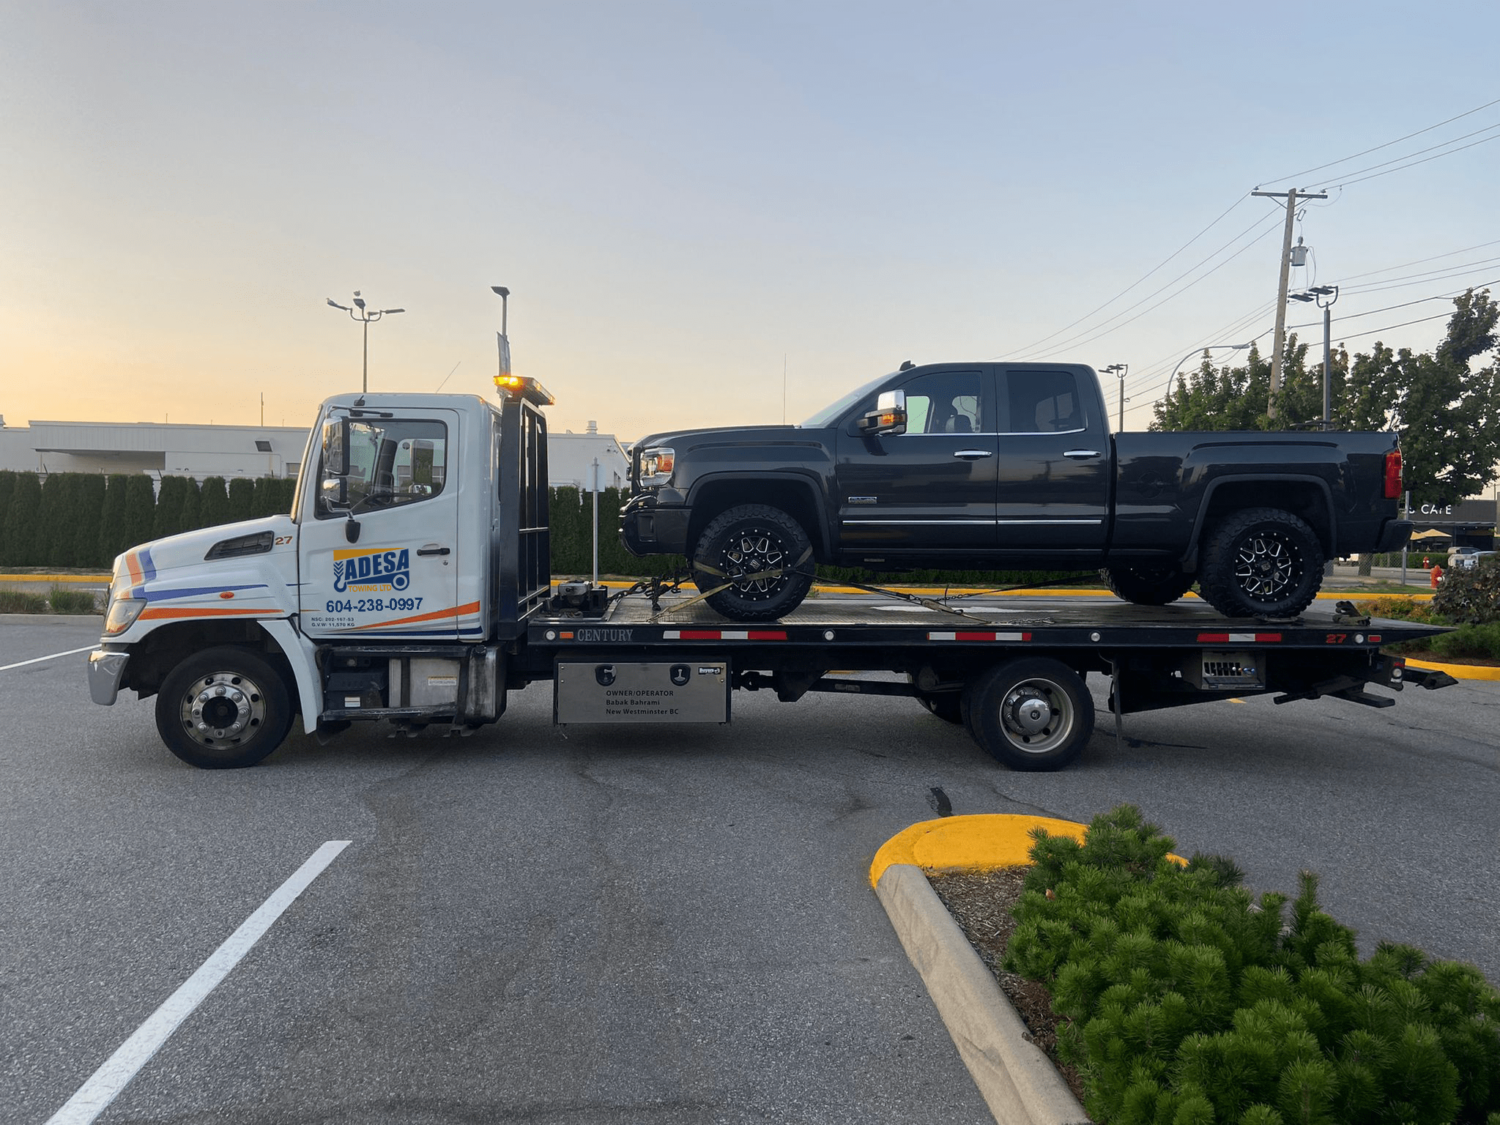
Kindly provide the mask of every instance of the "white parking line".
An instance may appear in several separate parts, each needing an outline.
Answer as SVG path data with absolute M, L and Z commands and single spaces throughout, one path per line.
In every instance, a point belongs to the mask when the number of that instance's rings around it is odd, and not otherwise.
M 240 926 L 207 960 L 182 984 L 90 1078 L 67 1103 L 48 1120 L 47 1125 L 88 1125 L 102 1112 L 206 996 L 218 985 L 296 898 L 351 841 L 327 841 Z
M 91 651 L 100 647 L 97 643 L 85 647 L 13 663 L 8 665 L 0 666 L 0 672 L 65 656 L 83 652 Z

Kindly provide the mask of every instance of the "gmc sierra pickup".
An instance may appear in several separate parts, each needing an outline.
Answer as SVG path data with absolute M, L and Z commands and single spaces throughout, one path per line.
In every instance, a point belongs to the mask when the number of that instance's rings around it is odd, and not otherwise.
M 749 621 L 779 618 L 806 597 L 817 562 L 895 571 L 917 567 L 1101 569 L 1111 589 L 1124 600 L 1157 606 L 1178 599 L 1197 581 L 1201 595 L 1226 617 L 1293 617 L 1313 601 L 1327 557 L 1400 548 L 1412 524 L 1397 517 L 1402 461 L 1395 434 L 1315 432 L 1111 433 L 1097 375 L 1089 366 L 1069 364 L 943 363 L 904 367 L 852 391 L 798 426 L 763 426 L 659 433 L 632 447 L 631 494 L 621 511 L 621 540 L 633 554 L 683 553 L 708 604 L 727 617 Z

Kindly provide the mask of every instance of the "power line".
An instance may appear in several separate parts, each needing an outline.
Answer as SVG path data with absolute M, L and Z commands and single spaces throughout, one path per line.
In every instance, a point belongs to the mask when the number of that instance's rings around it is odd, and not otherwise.
M 1241 196 L 1238 200 L 1205 227 L 1155 267 L 1118 294 L 1063 328 L 1030 344 L 1021 347 L 996 358 L 1004 358 L 1027 352 L 1082 323 L 1123 297 L 1129 292 L 1161 269 L 1205 234 L 1245 201 L 1248 196 Z
M 1379 172 L 1374 172 L 1370 175 L 1351 180 L 1345 180 L 1336 186 L 1341 188 L 1398 171 L 1417 166 L 1476 146 L 1485 143 L 1500 139 L 1500 133 L 1496 134 L 1457 148 L 1415 161 Z M 1499 124 L 1494 128 L 1500 128 Z
M 1266 220 L 1264 215 L 1212 253 L 1158 289 L 1098 325 L 1075 336 L 1058 342 L 1045 351 L 1052 351 L 1064 346 L 1089 343 L 1117 329 L 1131 323 L 1196 285 L 1237 257 L 1274 230 L 1281 218 L 1273 215 L 1263 231 L 1233 254 L 1161 301 L 1120 324 L 1109 327 L 1116 321 L 1167 290 L 1202 267 Z M 1037 345 L 1033 345 L 1019 352 L 1033 352 Z M 1015 358 L 1019 353 L 1012 352 L 1009 357 Z
M 1275 183 L 1285 180 L 1300 177 L 1309 173 L 1336 166 L 1380 150 L 1451 123 L 1500 103 L 1500 99 L 1496 99 L 1458 115 L 1395 139 L 1329 163 L 1264 181 L 1264 183 Z
M 1453 256 L 1489 246 L 1500 244 L 1500 240 L 1494 240 L 1438 255 L 1372 271 L 1361 274 L 1348 276 L 1345 281 L 1351 281 L 1381 273 L 1444 258 Z

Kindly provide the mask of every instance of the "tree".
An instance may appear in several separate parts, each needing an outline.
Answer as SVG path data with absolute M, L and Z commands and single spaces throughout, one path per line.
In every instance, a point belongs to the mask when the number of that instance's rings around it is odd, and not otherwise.
M 1214 367 L 1206 350 L 1198 370 L 1180 374 L 1174 389 L 1155 404 L 1151 430 L 1204 431 L 1284 429 L 1293 424 L 1321 416 L 1321 381 L 1305 369 L 1308 346 L 1292 334 L 1285 350 L 1282 385 L 1278 397 L 1278 418 L 1274 421 L 1267 416 L 1271 363 L 1252 345 L 1243 367 Z
M 200 509 L 201 503 L 200 488 L 197 481 L 191 477 L 186 477 L 183 490 L 182 505 L 179 513 L 178 526 L 180 531 L 190 531 L 199 529 L 202 525 L 200 521 Z
M 126 527 L 126 499 L 130 477 L 126 474 L 111 474 L 106 478 L 103 510 L 98 529 L 99 553 L 105 564 L 111 564 L 116 557 L 131 546 Z
M 4 515 L 3 534 L 3 557 L 0 562 L 9 566 L 39 566 L 40 558 L 36 551 L 41 503 L 41 486 L 34 473 L 22 472 L 17 475 L 8 507 Z
M 75 503 L 76 521 L 73 531 L 73 565 L 80 567 L 96 567 L 109 564 L 112 557 L 105 558 L 100 552 L 100 530 L 106 498 L 106 477 L 96 473 L 79 473 L 76 485 Z
M 211 527 L 221 525 L 232 521 L 225 479 L 219 476 L 211 476 L 204 479 L 201 489 L 199 508 L 199 527 Z
M 177 534 L 180 529 L 180 523 L 183 501 L 183 483 L 186 478 L 179 476 L 162 476 L 158 487 L 151 539 L 158 539 Z
M 1476 370 L 1474 362 L 1495 349 L 1500 310 L 1486 291 L 1470 290 L 1456 299 L 1444 341 L 1431 353 L 1395 352 L 1378 341 L 1372 353 L 1354 356 L 1337 418 L 1344 429 L 1395 429 L 1400 433 L 1405 478 L 1414 503 L 1452 503 L 1481 492 L 1494 475 L 1495 462 L 1500 459 L 1500 362 Z
M 255 487 L 252 479 L 245 477 L 235 477 L 228 482 L 228 492 L 229 522 L 238 522 L 254 518 L 254 495 Z
M 155 506 L 155 495 L 151 478 L 142 472 L 128 476 L 124 499 L 124 525 L 123 532 L 127 549 L 150 541 L 153 537 Z

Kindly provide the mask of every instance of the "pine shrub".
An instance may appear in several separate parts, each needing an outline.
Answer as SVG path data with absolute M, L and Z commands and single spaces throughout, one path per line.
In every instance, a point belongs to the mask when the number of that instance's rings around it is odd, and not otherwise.
M 38 549 L 39 545 L 41 506 L 41 486 L 35 473 L 21 471 L 16 476 L 9 504 L 3 515 L 3 528 L 0 532 L 0 565 L 24 567 L 43 565 Z
M 1500 1125 L 1500 994 L 1471 966 L 1429 959 L 1414 947 L 1384 943 L 1366 962 L 1358 959 L 1353 932 L 1319 909 L 1316 875 L 1304 872 L 1296 900 L 1271 892 L 1252 900 L 1231 860 L 1197 855 L 1185 866 L 1167 858 L 1174 843 L 1128 805 L 1094 820 L 1084 843 L 1035 830 L 1032 858 L 1003 967 L 1048 984 L 1060 1016 L 1059 1055 L 1083 1074 L 1088 1112 L 1115 1125 L 1203 1122 L 1299 1125 L 1340 1122 Z
M 218 476 L 209 476 L 203 481 L 200 492 L 199 509 L 199 527 L 212 527 L 231 522 L 235 519 L 231 513 L 225 478 Z
M 131 478 L 129 474 L 111 474 L 106 477 L 103 507 L 98 532 L 98 553 L 104 565 L 111 565 L 116 557 L 134 545 L 129 538 L 126 515 L 127 499 Z

